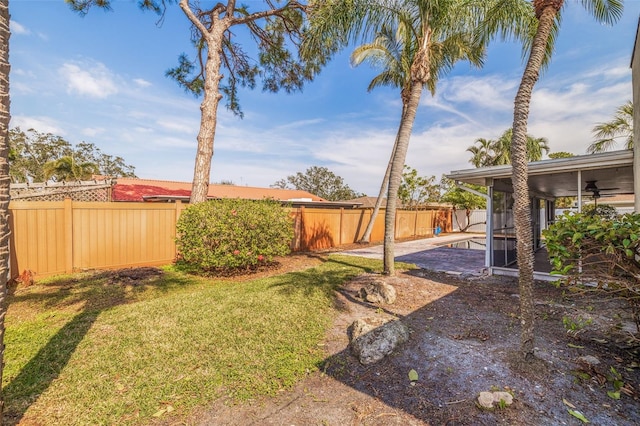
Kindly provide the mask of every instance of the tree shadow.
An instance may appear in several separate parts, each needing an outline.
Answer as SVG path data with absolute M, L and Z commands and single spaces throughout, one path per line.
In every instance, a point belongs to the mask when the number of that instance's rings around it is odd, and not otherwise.
M 62 326 L 13 377 L 6 377 L 3 391 L 5 403 L 4 423 L 11 425 L 20 423 L 25 413 L 51 385 L 59 376 L 70 360 L 77 348 L 102 312 L 116 306 L 135 302 L 138 294 L 153 289 L 158 291 L 158 297 L 173 288 L 186 285 L 190 280 L 176 276 L 166 276 L 161 273 L 134 283 L 120 283 L 113 277 L 119 277 L 118 271 L 103 271 L 81 277 L 65 277 L 42 284 L 38 284 L 16 292 L 7 299 L 9 307 L 23 303 L 27 306 L 34 305 L 43 310 L 50 309 L 58 309 L 76 312 L 71 319 Z M 144 268 L 130 268 L 131 271 L 140 270 Z
M 7 409 L 5 413 L 5 424 L 18 424 L 31 404 L 36 401 L 41 394 L 46 391 L 53 381 L 57 379 L 60 373 L 64 369 L 75 350 L 93 324 L 100 313 L 98 310 L 79 312 L 72 320 L 64 325 L 37 353 L 21 370 L 18 375 L 10 379 L 9 384 L 3 389 L 5 401 L 7 402 Z M 20 402 L 14 405 L 15 400 Z
M 315 223 L 311 226 L 309 226 L 305 223 L 304 216 L 301 216 L 299 225 L 300 233 L 299 250 L 303 251 L 307 251 L 325 249 L 335 247 L 333 234 L 329 225 L 323 222 L 321 223 Z

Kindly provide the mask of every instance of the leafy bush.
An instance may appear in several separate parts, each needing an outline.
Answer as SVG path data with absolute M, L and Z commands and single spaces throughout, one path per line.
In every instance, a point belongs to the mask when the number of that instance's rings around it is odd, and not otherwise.
M 272 262 L 274 256 L 288 255 L 293 235 L 292 219 L 279 202 L 270 200 L 259 201 L 235 199 L 224 199 L 195 204 L 188 207 L 181 215 L 177 225 L 178 264 L 201 273 L 210 274 L 227 274 L 239 269 L 249 269 Z
M 559 283 L 589 291 L 604 291 L 626 299 L 631 305 L 634 319 L 640 330 L 640 213 L 628 214 L 610 219 L 596 214 L 577 214 L 565 213 L 547 230 L 543 231 L 553 269 L 552 273 L 561 274 L 567 277 Z
M 619 216 L 616 208 L 612 206 L 607 204 L 603 204 L 593 205 L 590 204 L 583 207 L 582 211 L 586 214 L 591 215 L 596 215 L 608 219 L 614 219 Z

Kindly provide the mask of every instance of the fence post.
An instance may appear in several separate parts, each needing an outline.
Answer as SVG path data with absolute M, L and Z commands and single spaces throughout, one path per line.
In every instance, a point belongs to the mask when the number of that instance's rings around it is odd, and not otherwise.
M 299 250 L 301 251 L 310 249 L 308 240 L 307 239 L 305 217 L 305 206 L 303 205 L 299 207 L 298 237 L 299 244 L 298 245 Z
M 181 213 L 183 209 L 182 207 L 182 203 L 180 200 L 176 200 L 175 203 L 175 220 L 174 237 L 177 237 L 177 226 Z M 177 259 L 178 252 L 177 248 L 177 244 L 174 238 L 173 248 L 174 254 L 174 259 Z
M 72 273 L 73 271 L 73 206 L 71 198 L 68 197 L 64 199 L 64 222 L 65 263 L 65 273 Z
M 343 222 L 344 208 L 341 207 L 340 210 L 340 219 L 339 232 L 338 245 L 342 245 L 343 243 L 342 237 L 343 231 Z

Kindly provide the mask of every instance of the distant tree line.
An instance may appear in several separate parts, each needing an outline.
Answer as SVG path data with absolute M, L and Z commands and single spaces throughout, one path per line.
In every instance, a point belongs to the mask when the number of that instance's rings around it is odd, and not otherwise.
M 18 127 L 9 130 L 9 171 L 12 182 L 16 183 L 58 181 L 74 181 L 91 179 L 92 175 L 103 175 L 113 177 L 136 177 L 134 172 L 135 167 L 126 163 L 122 157 L 114 156 L 104 153 L 92 143 L 84 142 L 73 145 L 62 137 L 47 133 L 41 133 L 33 129 L 23 131 Z
M 332 201 L 348 200 L 362 196 L 363 194 L 358 193 L 345 184 L 343 178 L 337 175 L 325 167 L 313 166 L 308 168 L 305 172 L 298 172 L 294 175 L 288 176 L 275 182 L 271 187 L 275 188 L 304 190 L 327 200 Z

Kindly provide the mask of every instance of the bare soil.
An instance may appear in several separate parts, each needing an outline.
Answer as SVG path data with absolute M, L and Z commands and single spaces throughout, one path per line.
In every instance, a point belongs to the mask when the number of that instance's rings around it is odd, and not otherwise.
M 594 425 L 640 425 L 640 352 L 631 334 L 636 330 L 629 322 L 629 314 L 619 300 L 601 300 L 568 294 L 548 283 L 537 282 L 535 286 L 536 309 L 536 359 L 529 363 L 522 363 L 518 353 L 520 332 L 518 287 L 516 279 L 503 277 L 481 277 L 469 279 L 422 270 L 412 270 L 388 279 L 398 292 L 397 301 L 391 305 L 379 306 L 366 303 L 356 296 L 362 285 L 362 277 L 345 284 L 336 295 L 336 318 L 323 344 L 328 355 L 319 370 L 311 373 L 293 388 L 273 397 L 237 404 L 223 399 L 194 413 L 185 423 L 196 425 L 576 425 L 584 423 L 570 412 L 579 412 Z M 362 366 L 348 348 L 347 328 L 357 317 L 395 315 L 411 329 L 410 340 L 385 359 L 373 365 Z M 480 409 L 476 402 L 479 392 L 504 389 L 514 395 L 514 405 L 491 410 Z M 257 273 L 266 275 L 310 267 L 322 261 L 324 255 L 298 256 L 279 259 L 280 267 Z M 593 365 L 580 360 L 585 356 L 593 356 L 600 363 Z M 420 378 L 412 384 L 407 375 L 413 368 Z

